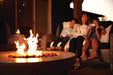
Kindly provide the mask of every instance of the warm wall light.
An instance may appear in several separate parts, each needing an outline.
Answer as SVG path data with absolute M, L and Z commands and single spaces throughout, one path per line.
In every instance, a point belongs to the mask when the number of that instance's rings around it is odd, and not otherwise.
M 25 3 L 21 4 L 23 5 L 23 7 L 27 5 Z
M 74 9 L 74 3 L 72 1 L 70 4 L 70 8 Z

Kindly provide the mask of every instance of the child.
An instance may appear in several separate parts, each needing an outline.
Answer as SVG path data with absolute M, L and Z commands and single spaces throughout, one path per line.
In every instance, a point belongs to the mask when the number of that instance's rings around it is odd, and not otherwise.
M 99 24 L 99 20 L 97 19 L 93 19 L 92 23 L 96 26 L 91 26 L 90 29 L 87 39 L 86 43 L 85 44 L 82 49 L 82 51 L 81 60 L 85 60 L 97 58 L 98 57 L 98 53 L 97 53 L 99 49 L 99 42 L 101 41 L 99 41 L 101 37 L 101 35 L 105 35 L 106 31 L 105 31 L 104 27 L 100 26 Z M 87 55 L 85 54 L 89 47 L 89 43 L 91 43 L 93 51 L 93 54 L 89 57 L 85 56 Z

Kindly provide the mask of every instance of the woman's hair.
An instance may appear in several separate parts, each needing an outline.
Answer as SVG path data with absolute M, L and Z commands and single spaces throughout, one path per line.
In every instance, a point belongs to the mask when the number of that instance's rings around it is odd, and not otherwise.
M 80 20 L 80 24 L 82 24 L 82 20 L 81 20 L 83 15 L 86 15 L 87 16 L 87 20 L 86 24 L 89 25 L 90 23 L 90 18 L 88 14 L 84 13 L 82 13 Z

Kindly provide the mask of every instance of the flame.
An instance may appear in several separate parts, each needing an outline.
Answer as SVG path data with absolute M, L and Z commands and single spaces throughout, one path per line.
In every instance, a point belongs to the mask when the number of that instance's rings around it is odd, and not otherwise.
M 26 39 L 28 43 L 29 48 L 27 52 L 29 55 L 34 55 L 32 54 L 40 55 L 41 53 L 41 51 L 37 51 L 37 46 L 38 40 L 37 39 L 39 35 L 37 33 L 35 38 L 33 35 L 32 30 L 30 30 L 30 37 Z
M 15 43 L 18 50 L 17 51 L 18 54 L 26 55 L 24 51 L 25 47 L 25 46 L 24 42 L 21 46 L 18 41 L 16 42 Z
M 25 47 L 26 49 L 25 43 L 24 43 L 20 45 L 21 44 L 17 41 L 18 42 L 15 42 L 17 49 L 17 54 L 28 55 L 41 55 L 42 53 L 42 51 L 38 51 L 37 48 L 38 44 L 37 46 L 38 40 L 37 38 L 40 36 L 37 34 L 36 33 L 36 38 L 33 34 L 31 29 L 30 31 L 30 37 L 26 38 L 23 39 L 26 40 L 28 45 L 28 50 L 29 51 L 25 52 Z
M 18 29 L 17 28 L 16 34 L 20 34 L 20 30 Z

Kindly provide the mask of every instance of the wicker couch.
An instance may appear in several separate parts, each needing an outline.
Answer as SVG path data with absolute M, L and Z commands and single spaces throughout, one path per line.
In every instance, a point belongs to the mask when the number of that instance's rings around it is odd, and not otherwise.
M 113 43 L 112 45 L 113 39 L 113 25 L 110 32 L 110 38 L 109 43 L 105 44 L 102 44 L 100 49 L 99 52 L 101 56 L 101 61 L 102 61 L 106 63 L 110 63 L 110 60 L 112 52 L 111 51 L 113 50 L 112 46 L 113 48 Z M 41 39 L 41 48 L 44 50 L 50 50 L 47 48 L 49 43 L 55 40 L 55 39 L 58 35 L 57 36 L 51 35 L 43 35 Z M 112 22 L 101 22 L 101 23 L 105 28 L 112 24 Z M 89 54 L 92 54 L 93 52 L 92 48 L 89 49 Z M 57 28 L 57 32 L 58 34 L 58 29 L 60 28 Z M 62 26 L 62 25 L 61 24 L 61 26 Z M 103 47 L 104 47 L 104 48 L 103 49 Z

